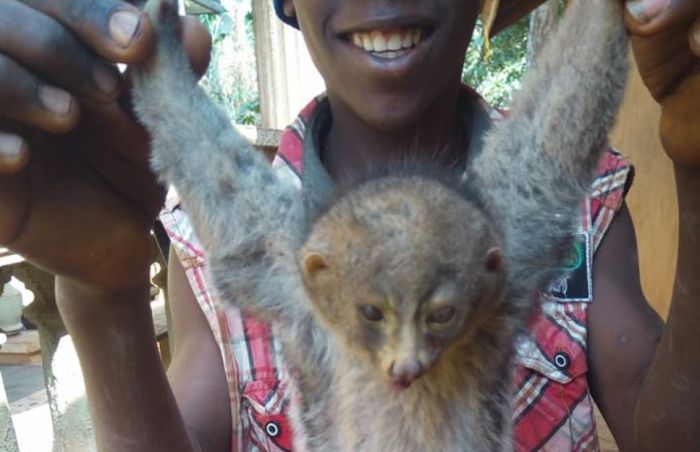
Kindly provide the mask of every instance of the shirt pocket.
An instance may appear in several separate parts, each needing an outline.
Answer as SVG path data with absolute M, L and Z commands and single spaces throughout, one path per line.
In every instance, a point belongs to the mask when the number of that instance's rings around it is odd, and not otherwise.
M 588 370 L 586 344 L 587 336 L 585 312 L 569 312 L 565 305 L 556 302 L 554 309 L 545 309 L 541 316 L 530 326 L 530 334 L 521 339 L 517 349 L 517 362 L 524 367 L 535 371 L 558 383 L 566 384 L 577 378 L 586 374 Z
M 283 452 L 292 450 L 293 434 L 288 417 L 289 402 L 283 383 L 275 378 L 263 378 L 246 383 L 242 390 L 242 408 L 241 413 L 244 418 L 243 423 L 246 429 L 247 445 L 244 440 L 245 450 L 251 450 Z
M 592 416 L 592 406 L 587 383 L 587 364 L 585 328 L 581 318 L 566 312 L 560 303 L 558 312 L 545 313 L 531 326 L 530 335 L 523 338 L 518 345 L 516 360 L 517 364 L 514 379 L 513 401 L 515 436 L 515 450 L 520 451 L 545 450 L 583 450 L 576 445 L 586 439 L 595 426 Z

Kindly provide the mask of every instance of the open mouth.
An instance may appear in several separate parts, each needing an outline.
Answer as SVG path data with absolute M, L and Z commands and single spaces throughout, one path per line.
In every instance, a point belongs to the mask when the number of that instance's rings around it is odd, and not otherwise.
M 398 29 L 386 30 L 357 31 L 345 34 L 341 38 L 358 48 L 363 50 L 378 58 L 389 60 L 397 59 L 409 53 L 428 37 L 432 33 L 432 29 L 425 27 L 412 26 Z
M 399 391 L 403 391 L 407 389 L 411 386 L 412 382 L 411 381 L 399 380 L 401 381 L 396 381 L 392 384 L 395 389 Z

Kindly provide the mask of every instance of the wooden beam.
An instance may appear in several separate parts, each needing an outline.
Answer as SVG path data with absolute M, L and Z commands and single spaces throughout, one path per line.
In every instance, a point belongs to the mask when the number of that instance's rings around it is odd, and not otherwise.
M 500 0 L 497 16 L 492 28 L 491 33 L 492 36 L 498 33 L 510 25 L 516 22 L 521 18 L 525 16 L 541 4 L 547 0 Z
M 261 116 L 261 127 L 268 129 L 282 129 L 290 123 L 301 109 L 315 96 L 325 90 L 324 82 L 314 66 L 299 31 L 282 23 L 277 17 L 271 0 L 254 0 L 252 4 L 253 18 L 256 47 L 256 55 Z
M 185 3 L 186 13 L 189 15 L 210 14 L 211 13 L 220 14 L 225 11 L 224 7 L 220 4 L 219 0 L 186 0 Z

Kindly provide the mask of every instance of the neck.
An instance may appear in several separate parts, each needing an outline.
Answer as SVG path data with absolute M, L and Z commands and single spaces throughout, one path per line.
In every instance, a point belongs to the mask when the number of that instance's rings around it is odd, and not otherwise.
M 325 166 L 332 178 L 337 182 L 351 182 L 353 178 L 375 168 L 413 162 L 428 162 L 439 167 L 452 169 L 463 166 L 466 156 L 465 149 L 469 140 L 470 130 L 463 118 L 464 113 L 460 111 L 461 86 L 457 86 L 443 95 L 411 124 L 402 127 L 383 129 L 368 124 L 341 102 L 337 102 L 330 92 L 329 95 L 333 121 L 325 137 L 322 137 L 322 158 Z

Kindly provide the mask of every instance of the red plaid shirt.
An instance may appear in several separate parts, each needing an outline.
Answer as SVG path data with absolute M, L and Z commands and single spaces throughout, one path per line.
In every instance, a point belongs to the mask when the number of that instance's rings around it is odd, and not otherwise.
M 616 213 L 622 204 L 631 173 L 630 163 L 611 150 L 603 158 L 589 197 L 582 207 L 582 219 L 577 252 L 573 253 L 574 277 L 554 284 L 550 295 L 543 295 L 542 314 L 532 321 L 529 336 L 521 340 L 518 349 L 518 365 L 514 375 L 514 402 L 515 448 L 519 451 L 543 450 L 552 451 L 594 451 L 599 449 L 592 401 L 587 384 L 586 334 L 587 311 L 592 298 L 592 256 Z M 161 219 L 183 264 L 190 283 L 220 348 L 228 382 L 233 426 L 232 450 L 249 451 L 287 451 L 292 449 L 293 436 L 287 417 L 293 397 L 280 346 L 270 326 L 242 316 L 230 303 L 220 303 L 207 276 L 206 258 L 186 216 L 180 209 L 177 193 L 170 191 Z M 284 133 L 273 166 L 280 176 L 295 179 L 300 189 L 303 170 L 303 139 L 309 119 L 319 104 L 320 97 L 311 102 Z M 492 117 L 497 119 L 502 113 L 489 109 Z

